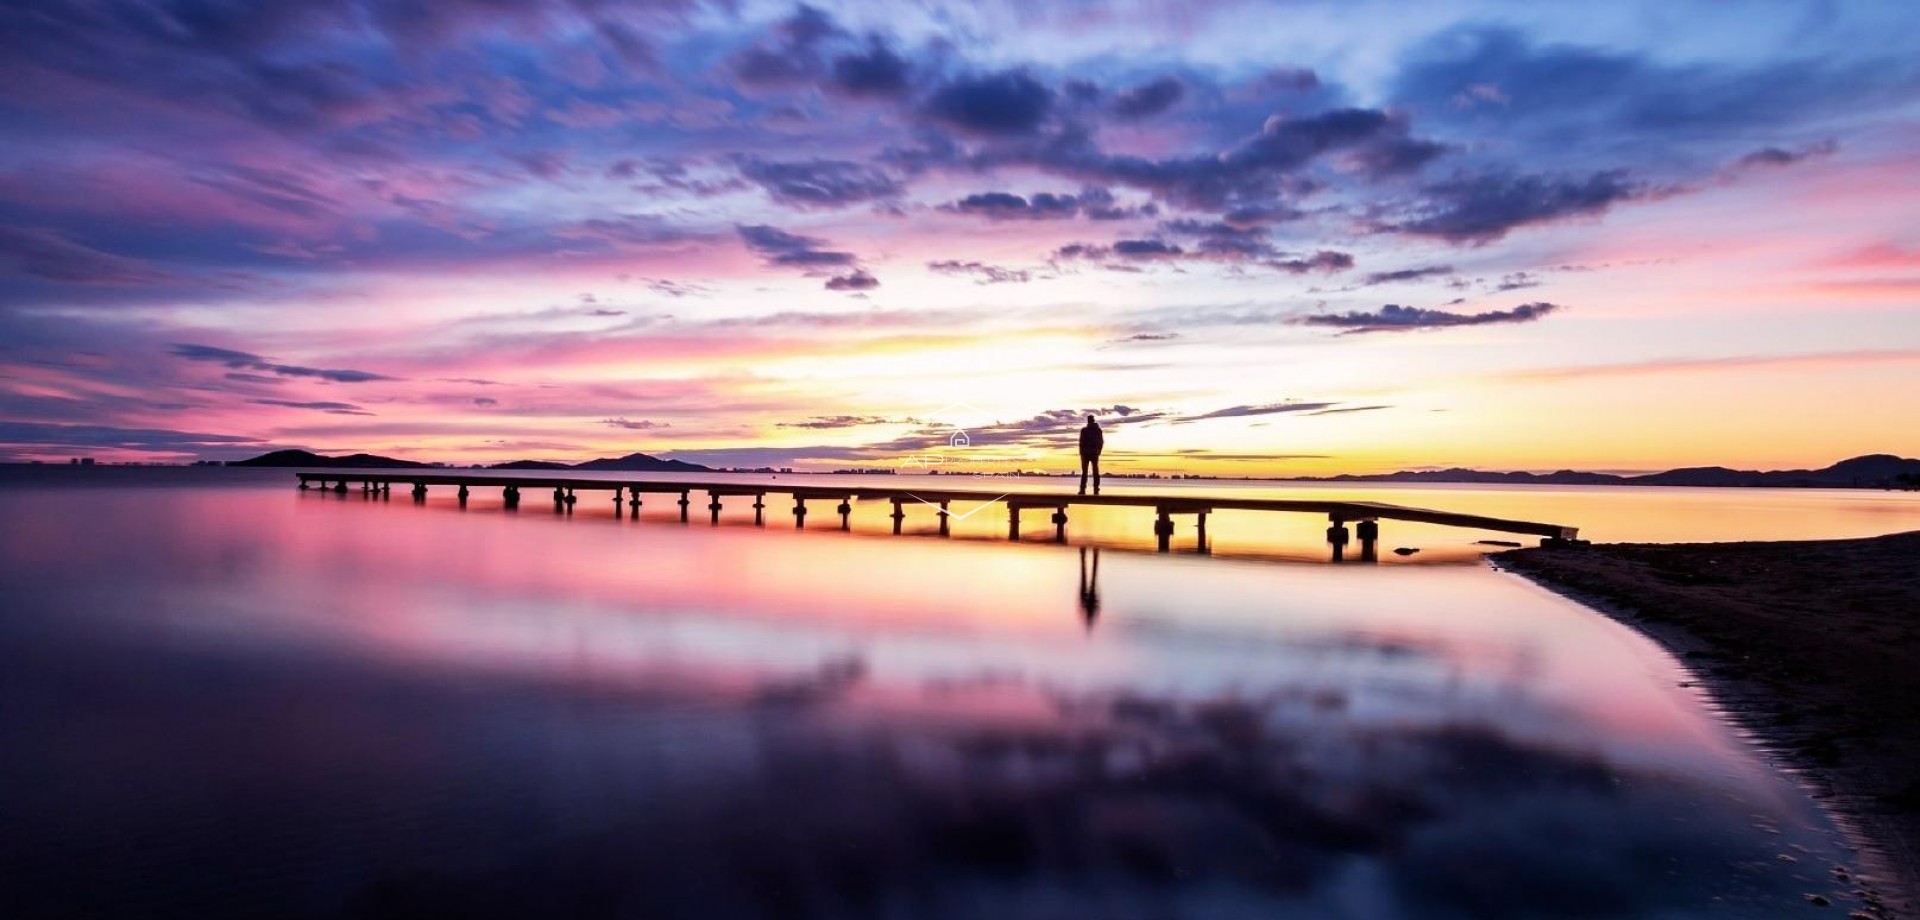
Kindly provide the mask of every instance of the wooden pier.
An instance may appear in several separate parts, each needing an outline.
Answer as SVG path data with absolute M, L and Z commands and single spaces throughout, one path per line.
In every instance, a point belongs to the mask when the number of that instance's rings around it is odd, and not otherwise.
M 790 497 L 795 527 L 805 527 L 809 501 L 832 504 L 842 529 L 849 529 L 854 500 L 886 501 L 892 505 L 893 533 L 900 534 L 908 511 L 924 505 L 937 516 L 941 535 L 949 533 L 952 503 L 1005 504 L 1009 539 L 1020 539 L 1023 512 L 1048 510 L 1056 541 L 1065 542 L 1069 508 L 1077 506 L 1147 507 L 1155 512 L 1154 532 L 1159 551 L 1171 550 L 1175 516 L 1194 516 L 1198 548 L 1207 549 L 1207 516 L 1214 511 L 1256 511 L 1325 515 L 1329 521 L 1326 536 L 1334 561 L 1343 560 L 1347 545 L 1358 537 L 1361 560 L 1374 559 L 1382 520 L 1408 521 L 1486 531 L 1542 537 L 1549 544 L 1578 544 L 1578 528 L 1559 524 L 1500 518 L 1373 502 L 1142 494 L 1081 495 L 1068 492 L 1004 492 L 986 489 L 919 488 L 674 480 L 620 480 L 556 476 L 484 475 L 400 471 L 298 472 L 300 490 L 319 489 L 345 495 L 351 485 L 366 494 L 390 495 L 395 483 L 405 486 L 416 501 L 424 501 L 431 486 L 457 487 L 457 498 L 464 506 L 475 488 L 498 488 L 508 508 L 519 506 L 523 490 L 548 493 L 557 509 L 571 510 L 581 492 L 608 492 L 617 512 L 624 503 L 636 516 L 646 495 L 676 496 L 681 522 L 689 521 L 693 493 L 704 493 L 710 522 L 718 525 L 725 498 L 752 498 L 756 524 L 765 524 L 766 496 L 774 494 Z

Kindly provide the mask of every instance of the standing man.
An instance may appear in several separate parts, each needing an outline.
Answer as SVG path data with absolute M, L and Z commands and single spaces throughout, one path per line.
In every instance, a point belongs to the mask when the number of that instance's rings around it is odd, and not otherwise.
M 1087 474 L 1090 465 L 1093 477 L 1093 494 L 1098 495 L 1100 490 L 1099 458 L 1104 446 L 1103 432 L 1093 415 L 1088 415 L 1086 426 L 1079 432 L 1079 452 L 1081 464 L 1081 475 L 1079 493 L 1085 495 L 1087 491 Z

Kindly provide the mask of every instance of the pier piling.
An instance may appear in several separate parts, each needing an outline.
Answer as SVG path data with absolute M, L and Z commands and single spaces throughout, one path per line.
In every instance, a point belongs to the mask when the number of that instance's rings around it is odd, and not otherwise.
M 1345 548 L 1349 540 L 1350 535 L 1342 517 L 1336 515 L 1331 518 L 1331 524 L 1325 533 L 1330 547 L 1331 561 L 1338 562 L 1343 561 Z

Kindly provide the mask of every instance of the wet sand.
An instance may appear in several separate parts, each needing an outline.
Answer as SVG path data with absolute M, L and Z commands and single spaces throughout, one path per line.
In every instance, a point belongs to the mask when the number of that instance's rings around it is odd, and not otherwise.
M 1641 629 L 1665 645 L 1705 679 L 1729 714 L 1809 778 L 1812 786 L 1864 840 L 1875 878 L 1868 887 L 1892 916 L 1915 916 L 1920 879 L 1920 531 L 1855 540 L 1679 544 L 1614 544 L 1572 549 L 1534 548 L 1498 554 L 1496 563 L 1584 601 Z

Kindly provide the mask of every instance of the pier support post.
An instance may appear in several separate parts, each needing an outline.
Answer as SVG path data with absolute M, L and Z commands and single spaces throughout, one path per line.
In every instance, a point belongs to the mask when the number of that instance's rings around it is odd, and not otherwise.
M 338 480 L 332 490 L 338 495 L 343 495 L 347 493 L 346 484 L 344 480 Z
M 680 494 L 680 498 L 678 502 L 680 510 L 680 522 L 687 523 L 689 519 L 690 496 L 690 491 L 684 489 Z
M 1366 562 L 1377 562 L 1377 543 L 1379 532 L 1379 525 L 1375 519 L 1363 519 L 1356 524 L 1354 529 L 1357 537 L 1360 542 L 1360 560 Z
M 849 499 L 844 499 L 836 508 L 841 517 L 841 529 L 844 531 L 850 530 L 850 524 L 851 504 Z
M 577 498 L 572 487 L 567 487 L 564 501 L 570 512 L 575 503 Z
M 413 499 L 417 502 L 425 502 L 428 492 L 426 485 L 423 483 L 416 482 L 413 487 L 412 492 Z
M 1066 543 L 1066 527 L 1068 519 L 1065 506 L 1059 506 L 1050 518 L 1056 529 L 1055 539 L 1057 543 Z
M 765 493 L 756 493 L 754 497 L 755 500 L 753 505 L 754 513 L 754 522 L 755 526 L 764 526 L 764 499 Z
M 722 508 L 722 504 L 717 493 L 710 492 L 709 495 L 710 500 L 708 506 L 710 513 L 710 520 L 711 524 L 716 525 L 719 523 L 720 515 Z
M 619 517 L 622 503 L 622 487 L 617 486 L 613 489 L 612 496 L 612 501 L 616 518 Z
M 390 496 L 391 488 L 391 482 L 383 482 L 381 485 L 381 494 L 383 498 Z
M 949 501 L 943 500 L 939 502 L 939 535 L 944 536 L 950 535 L 950 520 Z
M 1202 554 L 1210 554 L 1210 546 L 1206 529 L 1208 512 L 1200 510 L 1197 514 L 1197 538 L 1196 547 L 1198 552 Z
M 1157 551 L 1162 552 L 1169 552 L 1171 547 L 1171 540 L 1174 530 L 1174 526 L 1169 510 L 1160 507 L 1157 511 L 1157 517 L 1154 527 L 1157 543 Z
M 793 511 L 796 529 L 803 529 L 807 512 L 805 505 L 805 498 L 798 495 L 794 496 L 795 504 Z
M 301 478 L 299 482 L 298 489 L 301 491 L 308 491 L 310 487 L 308 482 L 305 478 Z
M 553 500 L 556 506 L 564 505 L 565 494 L 564 490 L 560 487 L 556 487 L 553 492 Z
M 628 505 L 633 517 L 637 518 L 642 502 L 640 490 L 637 486 L 628 487 Z
M 465 508 L 470 496 L 470 492 L 469 487 L 465 484 L 461 484 L 457 494 L 458 501 L 461 507 Z
M 1009 514 L 1009 524 L 1008 539 L 1017 542 L 1020 538 L 1020 522 L 1021 510 L 1018 505 L 1009 504 L 1008 508 Z
M 1332 561 L 1339 562 L 1344 560 L 1345 547 L 1349 541 L 1349 532 L 1344 523 L 1343 519 L 1337 516 L 1333 516 L 1329 527 L 1326 532 L 1327 539 L 1330 546 Z
M 902 532 L 903 523 L 905 518 L 905 514 L 903 508 L 903 498 L 896 497 L 892 499 L 893 511 L 891 517 L 893 524 L 893 534 L 898 535 Z
M 518 487 L 509 485 L 505 487 L 503 491 L 503 501 L 504 507 L 510 510 L 517 509 L 520 498 L 520 493 Z

